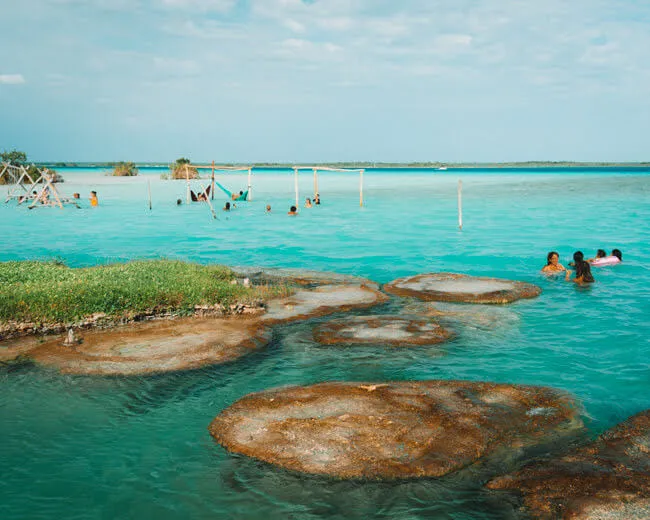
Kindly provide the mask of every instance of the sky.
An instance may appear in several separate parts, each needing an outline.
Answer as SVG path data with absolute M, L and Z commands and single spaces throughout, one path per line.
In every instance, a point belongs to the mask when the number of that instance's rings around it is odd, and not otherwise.
M 646 0 L 50 0 L 0 0 L 0 150 L 17 148 L 36 161 L 171 161 L 184 155 L 196 162 L 254 162 L 397 161 L 488 162 L 533 160 L 650 161 L 650 2 Z

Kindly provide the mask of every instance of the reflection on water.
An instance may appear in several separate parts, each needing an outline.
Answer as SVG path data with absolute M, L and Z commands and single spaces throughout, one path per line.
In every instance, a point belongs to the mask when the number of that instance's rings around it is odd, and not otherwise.
M 484 492 L 477 483 L 452 479 L 386 483 L 336 481 L 293 474 L 259 462 L 228 454 L 208 435 L 207 425 L 224 408 L 246 394 L 276 386 L 338 380 L 372 381 L 441 378 L 549 385 L 570 391 L 584 404 L 591 436 L 650 406 L 650 267 L 650 227 L 650 175 L 464 174 L 464 232 L 456 230 L 456 174 L 366 174 L 367 208 L 358 209 L 357 179 L 337 174 L 320 176 L 323 205 L 290 220 L 285 214 L 294 197 L 291 172 L 255 175 L 255 201 L 213 221 L 204 205 L 175 207 L 175 200 L 184 194 L 184 183 L 158 181 L 156 173 L 135 178 L 110 179 L 91 171 L 79 173 L 64 171 L 66 192 L 99 190 L 100 208 L 71 211 L 41 208 L 31 211 L 0 204 L 0 233 L 21 239 L 3 241 L 0 259 L 61 257 L 74 266 L 108 261 L 171 256 L 202 262 L 307 268 L 361 275 L 383 283 L 420 272 L 447 271 L 536 282 L 544 291 L 539 298 L 496 307 L 439 304 L 393 299 L 372 313 L 430 315 L 457 333 L 452 341 L 439 345 L 408 348 L 322 346 L 313 341 L 312 327 L 340 315 L 279 327 L 270 346 L 230 364 L 188 372 L 147 377 L 74 377 L 26 364 L 0 367 L 0 458 L 3 462 L 0 509 L 1 518 L 191 517 L 256 518 L 510 518 L 513 510 L 501 495 Z M 538 273 L 549 250 L 558 250 L 565 264 L 576 248 L 587 253 L 617 247 L 623 250 L 623 265 L 593 270 L 597 283 L 587 291 Z M 154 210 L 148 212 L 146 179 L 151 178 Z M 231 176 L 229 186 L 245 185 L 244 177 Z M 301 180 L 301 191 L 308 196 L 311 180 Z M 274 206 L 271 216 L 263 214 L 266 202 Z

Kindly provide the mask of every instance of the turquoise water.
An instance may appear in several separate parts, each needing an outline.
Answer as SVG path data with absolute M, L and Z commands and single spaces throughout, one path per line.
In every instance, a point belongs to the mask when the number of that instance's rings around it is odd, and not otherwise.
M 397 277 L 431 271 L 450 271 L 510 278 L 539 284 L 545 292 L 538 299 L 486 310 L 489 323 L 459 325 L 457 339 L 441 347 L 406 349 L 322 347 L 312 342 L 311 329 L 319 320 L 277 328 L 271 346 L 234 364 L 192 372 L 151 377 L 111 378 L 65 376 L 30 365 L 0 368 L 0 458 L 2 465 L 0 512 L 1 518 L 208 518 L 508 518 L 510 510 L 494 496 L 477 487 L 448 480 L 387 483 L 354 483 L 300 476 L 226 452 L 212 441 L 206 427 L 218 412 L 248 392 L 286 384 L 306 384 L 330 380 L 465 379 L 548 385 L 569 391 L 581 402 L 589 430 L 595 434 L 650 406 L 650 175 L 646 172 L 584 171 L 576 172 L 366 172 L 364 188 L 366 207 L 358 207 L 358 177 L 353 174 L 321 174 L 319 181 L 323 205 L 290 218 L 285 214 L 294 197 L 292 172 L 262 172 L 253 176 L 254 201 L 214 220 L 205 205 L 176 206 L 176 198 L 185 198 L 184 182 L 159 180 L 160 171 L 145 171 L 141 177 L 113 179 L 96 170 L 64 170 L 64 193 L 98 191 L 101 207 L 80 209 L 26 208 L 0 204 L 1 260 L 61 258 L 73 266 L 164 256 L 201 262 L 307 268 L 360 275 L 385 283 Z M 565 265 L 576 248 L 591 256 L 598 248 L 623 250 L 623 265 L 593 270 L 597 283 L 586 289 L 538 274 L 548 250 L 558 250 Z M 464 230 L 457 229 L 456 188 L 459 175 L 463 180 Z M 245 188 L 246 175 L 231 175 L 221 181 L 237 190 Z M 313 191 L 311 174 L 300 175 L 301 200 Z M 400 304 L 394 301 L 374 312 L 394 312 Z M 148 209 L 147 180 L 152 188 L 153 210 Z M 267 202 L 274 208 L 271 216 L 263 213 Z

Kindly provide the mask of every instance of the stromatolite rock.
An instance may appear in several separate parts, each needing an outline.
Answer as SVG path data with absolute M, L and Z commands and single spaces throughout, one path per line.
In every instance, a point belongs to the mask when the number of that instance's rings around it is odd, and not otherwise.
M 523 505 L 526 512 L 535 518 L 551 519 L 560 518 L 585 519 L 633 519 L 650 518 L 650 410 L 636 415 L 600 436 L 596 441 L 566 456 L 531 465 L 514 474 L 496 479 L 488 483 L 489 489 L 518 490 L 523 496 Z
M 30 351 L 29 356 L 39 363 L 55 367 L 66 373 L 85 374 L 139 374 L 193 369 L 206 365 L 232 361 L 265 344 L 270 340 L 270 332 L 260 325 L 259 320 L 202 318 L 194 318 L 175 321 L 142 323 L 113 329 L 109 331 L 95 331 L 85 334 L 83 343 L 71 346 L 62 346 L 60 340 L 52 340 Z
M 493 457 L 498 458 L 511 450 L 538 445 L 553 437 L 580 430 L 582 426 L 574 401 L 564 393 L 550 388 L 460 381 L 419 381 L 378 384 L 342 382 L 276 389 L 248 395 L 235 403 L 214 419 L 208 430 L 228 450 L 301 472 L 348 478 L 394 478 L 439 477 Z
M 526 298 L 532 298 L 541 294 L 541 289 L 533 284 L 496 278 L 479 277 L 450 273 L 430 273 L 398 279 L 384 286 L 385 291 L 400 296 L 414 297 L 427 301 L 439 301 L 473 303 L 490 304 L 503 304 Z
M 290 296 L 286 298 L 273 300 L 268 304 L 267 313 L 260 319 L 267 324 L 272 324 L 310 318 L 355 309 L 368 308 L 387 301 L 387 296 L 375 289 L 362 285 L 342 284 L 340 285 L 325 285 L 310 289 L 298 289 Z
M 397 316 L 375 315 L 377 316 L 361 316 L 345 318 L 330 321 L 314 329 L 314 339 L 323 344 L 376 344 L 397 346 L 430 345 L 440 343 L 449 339 L 453 334 L 432 320 L 420 319 L 413 319 Z

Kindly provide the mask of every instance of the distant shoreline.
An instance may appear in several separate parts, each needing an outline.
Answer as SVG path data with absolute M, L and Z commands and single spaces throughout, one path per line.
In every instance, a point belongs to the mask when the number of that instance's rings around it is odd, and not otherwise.
M 650 162 L 556 162 L 531 161 L 527 162 L 477 163 L 450 163 L 428 162 L 395 163 L 373 162 L 286 163 L 223 163 L 218 166 L 248 166 L 261 169 L 290 169 L 295 166 L 305 167 L 355 168 L 378 169 L 430 169 L 434 170 L 445 169 L 516 169 L 561 168 L 650 168 Z M 38 167 L 61 168 L 113 168 L 118 162 L 44 162 L 35 162 Z M 169 168 L 169 163 L 149 162 L 135 163 L 137 168 Z M 209 163 L 198 162 L 194 164 L 205 165 Z

